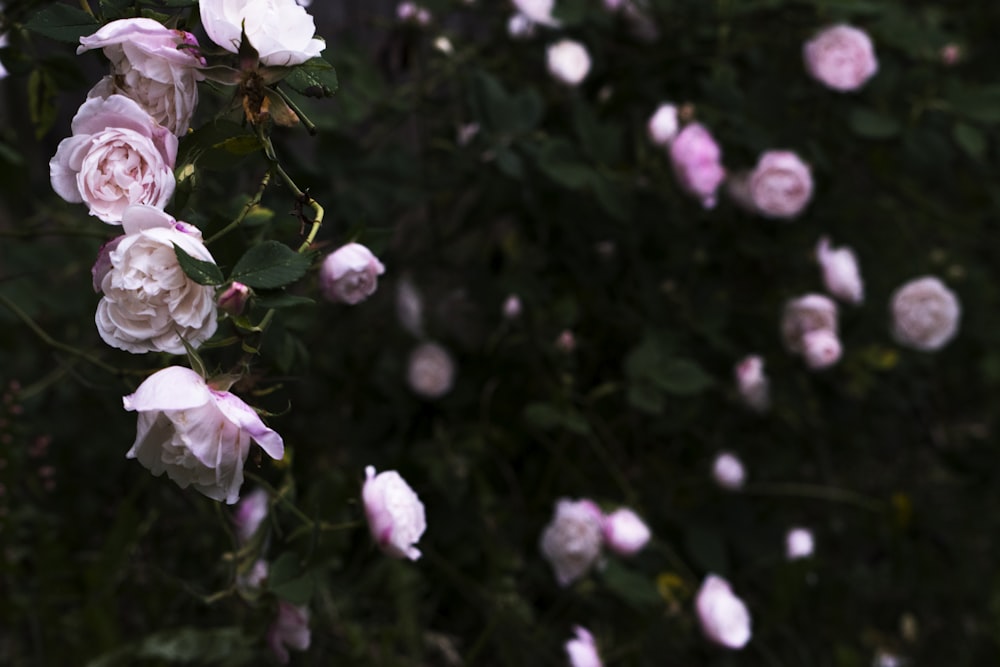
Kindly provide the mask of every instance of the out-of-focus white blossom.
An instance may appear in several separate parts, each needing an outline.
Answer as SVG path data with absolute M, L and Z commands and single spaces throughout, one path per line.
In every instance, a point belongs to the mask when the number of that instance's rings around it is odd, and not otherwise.
M 580 626 L 575 626 L 574 631 L 575 637 L 566 642 L 565 647 L 569 661 L 571 667 L 602 667 L 602 663 L 599 656 L 595 640 L 589 631 Z
M 520 299 L 517 295 L 513 294 L 505 299 L 502 309 L 502 313 L 505 319 L 511 320 L 516 319 L 521 315 L 522 309 L 522 304 Z
M 668 146 L 678 134 L 679 130 L 678 108 L 674 105 L 669 103 L 665 103 L 660 105 L 648 121 L 647 130 L 651 141 L 655 144 L 661 146 Z
M 804 45 L 803 54 L 806 68 L 810 75 L 830 89 L 842 92 L 854 91 L 862 87 L 879 70 L 873 44 L 868 34 L 857 28 L 846 25 L 836 25 L 824 29 Z
M 535 33 L 535 25 L 526 15 L 519 13 L 515 13 L 509 19 L 507 25 L 507 30 L 510 37 L 514 39 L 526 39 L 532 37 Z
M 716 206 L 716 191 L 725 178 L 726 173 L 721 161 L 721 150 L 715 140 L 706 128 L 698 123 L 692 123 L 685 127 L 674 139 L 670 146 L 670 156 L 673 169 L 679 184 L 684 190 L 701 201 L 704 208 L 710 209 Z
M 627 508 L 621 508 L 604 517 L 603 526 L 604 539 L 609 548 L 616 553 L 626 556 L 632 555 L 644 548 L 651 538 L 651 533 L 649 528 L 635 512 Z
M 440 345 L 430 342 L 425 342 L 416 347 L 410 355 L 407 376 L 410 388 L 417 394 L 428 399 L 440 398 L 449 392 L 453 386 L 455 374 L 455 364 L 450 354 Z
M 745 405 L 757 412 L 765 412 L 770 406 L 770 387 L 769 380 L 764 371 L 764 359 L 758 355 L 748 355 L 736 365 L 735 374 L 738 391 Z
M 730 452 L 725 452 L 718 455 L 713 463 L 712 471 L 712 475 L 717 484 L 723 488 L 730 490 L 737 490 L 743 487 L 746 479 L 746 474 L 745 469 L 740 459 Z
M 922 351 L 933 351 L 939 349 L 949 342 L 957 333 L 961 309 L 958 297 L 937 278 L 933 276 L 925 276 L 910 281 L 896 290 L 891 297 L 892 333 L 894 337 L 900 344 Z
M 711 574 L 706 577 L 697 594 L 695 603 L 697 613 L 703 632 L 708 639 L 722 646 L 732 649 L 742 649 L 751 639 L 751 619 L 745 603 L 733 593 L 729 583 L 721 577 Z
M 802 338 L 802 355 L 808 367 L 813 370 L 821 370 L 834 364 L 840 359 L 842 352 L 842 347 L 836 332 L 826 329 L 819 329 L 805 334 Z
M 278 604 L 278 614 L 268 629 L 266 637 L 268 645 L 278 661 L 282 664 L 288 664 L 290 660 L 288 647 L 302 652 L 309 648 L 311 641 L 311 635 L 309 627 L 309 612 L 307 606 L 296 606 L 281 599 Z
M 548 47 L 547 54 L 547 63 L 549 71 L 556 79 L 570 86 L 577 86 L 585 79 L 591 68 L 591 59 L 585 47 L 578 42 L 566 38 Z
M 833 248 L 828 237 L 824 236 L 819 239 L 816 249 L 816 256 L 822 271 L 824 284 L 828 292 L 837 298 L 847 303 L 856 304 L 862 304 L 864 297 L 864 289 L 857 259 L 852 249 L 848 247 Z
M 555 6 L 555 0 L 511 0 L 520 14 L 524 16 L 533 23 L 553 27 L 559 27 L 559 22 L 553 17 L 553 13 Z
M 587 573 L 600 556 L 603 539 L 602 526 L 603 518 L 600 509 L 591 500 L 582 500 L 574 501 L 564 498 L 558 500 L 553 518 L 543 531 L 540 544 L 542 554 L 553 568 L 557 582 L 562 586 L 567 586 Z
M 789 530 L 786 536 L 786 556 L 788 560 L 793 560 L 807 558 L 813 554 L 814 550 L 814 538 L 812 532 L 804 528 L 798 527 Z
M 801 297 L 789 300 L 784 307 L 781 325 L 782 337 L 786 347 L 792 354 L 802 354 L 804 350 L 804 337 L 811 332 L 819 330 L 831 331 L 836 335 L 838 328 L 838 312 L 836 303 L 824 295 L 816 294 L 808 294 Z

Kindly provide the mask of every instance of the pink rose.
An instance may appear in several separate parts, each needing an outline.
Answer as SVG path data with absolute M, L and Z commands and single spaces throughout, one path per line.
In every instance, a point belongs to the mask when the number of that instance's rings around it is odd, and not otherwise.
M 359 243 L 349 243 L 329 254 L 324 260 L 320 270 L 320 284 L 323 294 L 329 301 L 346 303 L 353 305 L 365 300 L 376 291 L 378 276 L 385 272 L 385 267 L 372 253 L 369 249 Z
M 602 663 L 599 656 L 595 640 L 589 631 L 584 628 L 576 625 L 574 628 L 575 637 L 565 643 L 565 648 L 571 667 L 602 667 Z
M 684 128 L 674 139 L 670 147 L 670 155 L 675 175 L 682 189 L 699 199 L 706 210 L 716 206 L 716 191 L 725 178 L 725 170 L 721 163 L 721 151 L 714 139 L 705 127 L 697 123 L 692 123 Z
M 736 649 L 743 648 L 751 638 L 751 621 L 749 613 L 743 601 L 734 595 L 728 582 L 719 576 L 711 574 L 706 577 L 696 596 L 695 604 L 698 617 L 705 636 L 711 641 L 727 648 Z
M 113 94 L 122 94 L 134 100 L 159 123 L 179 137 L 186 133 L 198 100 L 197 81 L 204 79 L 198 68 L 205 64 L 197 48 L 197 40 L 191 33 L 167 28 L 158 22 L 148 18 L 136 18 L 112 21 L 90 36 L 81 37 L 77 54 L 100 47 L 111 62 L 112 74 L 101 81 L 88 96 L 106 98 Z
M 620 555 L 629 556 L 637 553 L 644 548 L 651 538 L 651 533 L 648 527 L 635 512 L 627 508 L 621 508 L 604 517 L 603 524 L 603 533 L 605 542 L 611 550 Z
M 50 174 L 52 186 L 56 193 L 70 203 L 87 203 L 91 214 L 110 224 L 119 224 L 126 207 L 135 204 L 144 204 L 163 209 L 176 188 L 173 172 L 177 149 L 177 138 L 159 124 L 133 100 L 121 95 L 112 95 L 106 99 L 92 97 L 83 104 L 72 121 L 72 136 L 60 142 L 55 155 L 50 162 Z
M 746 357 L 737 364 L 735 371 L 738 393 L 746 406 L 757 412 L 765 412 L 770 406 L 769 380 L 764 372 L 764 362 L 761 356 L 751 355 Z
M 824 236 L 818 242 L 816 249 L 816 256 L 822 270 L 823 278 L 827 291 L 837 298 L 845 302 L 853 304 L 862 304 L 864 297 L 864 290 L 857 259 L 852 249 L 847 247 L 833 248 L 828 237 Z
M 901 344 L 922 351 L 934 351 L 944 346 L 957 334 L 961 311 L 961 307 L 956 295 L 934 276 L 925 276 L 910 281 L 895 291 L 891 298 L 892 330 L 893 337 Z
M 410 388 L 420 396 L 429 399 L 436 399 L 442 397 L 450 391 L 453 385 L 456 371 L 454 361 L 446 349 L 436 343 L 426 342 L 417 346 L 410 354 L 407 373 L 407 378 Z
M 802 355 L 808 367 L 813 370 L 821 370 L 834 364 L 840 359 L 842 352 L 841 344 L 837 335 L 833 330 L 819 329 L 805 334 L 802 338 Z
M 781 328 L 784 342 L 787 349 L 794 354 L 801 354 L 803 350 L 803 337 L 810 332 L 818 330 L 828 330 L 836 334 L 838 327 L 838 313 L 836 303 L 827 297 L 819 294 L 808 294 L 801 297 L 788 301 L 785 306 L 782 319 Z
M 220 309 L 232 316 L 237 316 L 242 313 L 250 297 L 251 291 L 249 287 L 239 282 L 234 281 L 218 296 L 217 305 Z
M 415 492 L 396 471 L 386 471 L 376 475 L 374 467 L 368 466 L 366 470 L 366 480 L 363 486 L 362 493 L 365 511 L 371 533 L 378 546 L 388 555 L 397 558 L 408 558 L 415 561 L 420 558 L 421 552 L 415 546 L 426 529 L 425 508 Z
M 187 368 L 172 366 L 159 371 L 148 377 L 134 393 L 122 398 L 125 410 L 138 412 L 137 436 L 126 458 L 136 458 L 157 477 L 164 472 L 183 489 L 192 486 L 201 493 L 213 499 L 233 504 L 237 502 L 243 481 L 243 466 L 249 454 L 251 441 L 256 442 L 271 458 L 280 459 L 284 456 L 283 438 L 263 423 L 255 411 L 230 392 L 211 389 L 200 375 Z
M 871 39 L 864 31 L 847 25 L 836 25 L 822 30 L 812 39 L 805 43 L 803 52 L 806 69 L 811 76 L 829 88 L 843 92 L 856 90 L 863 86 L 878 70 L 878 64 Z
M 566 586 L 584 575 L 596 562 L 600 555 L 603 539 L 602 525 L 603 521 L 602 513 L 595 503 L 589 500 L 574 501 L 564 498 L 558 500 L 554 516 L 543 532 L 540 545 L 542 554 L 552 566 L 558 583 L 562 586 Z
M 296 606 L 282 599 L 279 603 L 277 616 L 267 630 L 266 638 L 268 645 L 278 661 L 282 664 L 288 664 L 290 660 L 288 647 L 303 652 L 309 648 L 311 641 L 311 635 L 309 627 L 309 612 L 307 606 Z
M 252 539 L 267 516 L 269 511 L 269 496 L 265 490 L 259 488 L 240 499 L 233 516 L 233 524 L 240 544 L 246 544 Z
M 789 219 L 799 215 L 809 202 L 813 191 L 813 183 L 810 168 L 795 153 L 788 151 L 766 151 L 759 159 L 758 163 L 749 176 L 747 186 L 754 210 L 765 217 Z

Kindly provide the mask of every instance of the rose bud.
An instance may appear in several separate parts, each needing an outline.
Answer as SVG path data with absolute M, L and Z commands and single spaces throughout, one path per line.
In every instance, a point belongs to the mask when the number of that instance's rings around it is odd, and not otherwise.
M 311 635 L 309 627 L 309 614 L 307 606 L 296 606 L 284 600 L 279 600 L 277 616 L 268 629 L 266 636 L 267 643 L 277 660 L 282 664 L 288 664 L 290 659 L 288 647 L 302 652 L 309 648 L 311 641 Z
M 164 472 L 183 489 L 191 486 L 208 497 L 231 504 L 237 503 L 243 480 L 243 467 L 249 453 L 251 441 L 256 442 L 269 457 L 279 460 L 285 455 L 282 437 L 265 425 L 255 411 L 230 392 L 211 389 L 202 377 L 190 369 L 174 366 L 159 371 L 148 377 L 135 392 L 123 398 L 125 410 L 138 412 L 137 436 L 126 457 L 136 459 L 157 477 Z
M 648 122 L 647 129 L 650 139 L 655 144 L 661 146 L 668 146 L 677 135 L 679 130 L 678 111 L 676 105 L 665 103 L 659 106 Z
M 749 355 L 738 363 L 735 370 L 735 375 L 739 394 L 746 406 L 757 412 L 766 412 L 770 405 L 770 394 L 769 381 L 764 371 L 764 362 L 761 356 Z
M 385 272 L 385 267 L 365 246 L 355 243 L 348 243 L 327 256 L 322 263 L 319 277 L 321 290 L 325 298 L 332 302 L 341 302 L 353 305 L 365 300 L 377 290 L 377 277 Z
M 814 539 L 812 533 L 808 529 L 802 528 L 794 528 L 789 530 L 786 536 L 786 556 L 788 560 L 793 560 L 807 558 L 813 554 L 814 548 Z
M 603 534 L 606 543 L 611 550 L 620 555 L 629 556 L 639 552 L 650 541 L 651 533 L 648 527 L 636 513 L 627 508 L 622 508 L 604 517 L 603 526 Z
M 760 157 L 757 165 L 749 175 L 747 185 L 754 210 L 763 216 L 771 218 L 790 219 L 799 215 L 809 202 L 813 191 L 813 183 L 810 168 L 795 153 L 788 151 L 767 151 Z
M 269 497 L 265 490 L 258 488 L 241 499 L 237 505 L 233 517 L 234 526 L 238 540 L 242 544 L 249 542 L 268 515 L 269 507 Z
M 746 477 L 745 469 L 740 459 L 731 453 L 726 452 L 718 455 L 713 463 L 712 471 L 712 475 L 717 484 L 721 487 L 728 490 L 737 490 L 743 487 Z
M 589 631 L 584 628 L 576 625 L 574 628 L 575 637 L 565 643 L 565 647 L 571 667 L 602 667 L 602 663 L 599 656 L 594 638 Z
M 261 63 L 268 66 L 290 67 L 320 56 L 325 47 L 325 41 L 315 37 L 315 25 L 312 17 L 294 0 L 241 0 L 235 3 L 228 0 L 199 0 L 201 22 L 210 39 L 220 47 L 232 53 L 238 53 L 243 33 L 257 52 Z
M 789 352 L 801 355 L 804 351 L 803 337 L 812 331 L 827 330 L 836 335 L 838 328 L 838 313 L 836 303 L 827 297 L 819 294 L 808 294 L 801 297 L 790 300 L 786 303 L 783 313 L 781 328 L 784 343 Z
M 932 276 L 925 276 L 911 281 L 896 290 L 891 297 L 892 331 L 893 336 L 900 344 L 922 351 L 933 351 L 942 347 L 956 335 L 961 313 L 961 307 L 956 295 L 937 278 Z
M 242 313 L 250 296 L 250 289 L 244 284 L 234 281 L 219 296 L 217 300 L 217 306 L 222 310 L 232 316 L 237 316 Z
M 420 396 L 429 399 L 434 399 L 442 397 L 450 391 L 453 385 L 455 376 L 455 364 L 448 352 L 438 344 L 427 342 L 416 347 L 412 352 L 409 359 L 407 378 L 409 385 L 414 392 Z
M 819 329 L 805 334 L 802 339 L 802 354 L 808 367 L 813 370 L 821 370 L 834 364 L 840 359 L 842 352 L 842 346 L 835 332 L 825 329 Z
M 600 510 L 595 503 L 589 500 L 572 501 L 564 498 L 557 501 L 555 513 L 551 521 L 544 529 L 540 542 L 541 553 L 554 569 L 555 576 L 559 585 L 566 586 L 584 575 L 595 563 L 600 555 L 603 538 L 602 529 L 603 518 Z
M 704 208 L 711 209 L 716 205 L 716 191 L 725 178 L 725 170 L 721 163 L 721 150 L 712 136 L 705 127 L 697 123 L 692 123 L 684 128 L 674 139 L 670 147 L 670 157 L 675 175 L 681 188 L 701 201 Z
M 831 247 L 829 238 L 824 236 L 820 238 L 816 248 L 816 256 L 822 270 L 823 278 L 827 291 L 837 298 L 845 302 L 853 304 L 862 304 L 864 296 L 864 290 L 857 259 L 852 249 L 847 247 L 835 248 Z
M 396 471 L 386 471 L 375 475 L 375 467 L 369 466 L 365 468 L 366 478 L 362 491 L 364 507 L 370 531 L 377 545 L 388 555 L 395 558 L 408 558 L 415 561 L 420 558 L 421 553 L 415 546 L 426 529 L 425 508 L 415 492 Z
M 708 639 L 722 646 L 733 649 L 743 648 L 751 638 L 751 621 L 749 613 L 743 601 L 734 595 L 728 581 L 711 573 L 706 578 L 697 594 L 695 603 L 697 613 L 703 632 Z
M 587 75 L 591 67 L 591 59 L 586 49 L 579 43 L 568 39 L 564 39 L 548 47 L 547 54 L 547 63 L 549 71 L 556 79 L 570 86 L 575 86 L 581 83 Z
M 823 30 L 803 45 L 803 53 L 806 69 L 811 76 L 829 88 L 842 92 L 854 91 L 863 86 L 878 70 L 878 64 L 871 39 L 864 31 L 847 25 L 836 25 Z

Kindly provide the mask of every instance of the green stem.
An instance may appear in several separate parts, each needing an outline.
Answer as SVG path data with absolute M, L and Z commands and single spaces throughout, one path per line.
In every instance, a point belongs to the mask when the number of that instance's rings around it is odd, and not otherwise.
M 271 179 L 271 171 L 269 170 L 261 180 L 260 184 L 256 193 L 247 203 L 236 218 L 225 227 L 210 237 L 205 243 L 210 244 L 223 236 L 242 224 L 253 208 L 260 204 L 263 194 Z
M 314 212 L 311 228 L 305 240 L 296 251 L 300 254 L 304 253 L 308 250 L 315 239 L 323 220 L 325 211 L 323 207 L 314 199 L 306 193 L 302 192 L 281 166 L 275 163 L 275 168 L 278 174 L 289 187 L 301 203 L 310 207 Z
M 262 478 L 255 474 L 245 472 L 246 477 L 265 489 L 271 496 L 285 505 L 287 509 L 301 521 L 305 526 L 313 527 L 316 523 L 297 507 L 284 493 L 279 491 Z
M 307 131 L 311 136 L 315 136 L 317 132 L 317 127 L 291 98 L 279 87 L 275 86 L 274 90 L 297 116 Z
M 877 500 L 849 490 L 802 483 L 759 483 L 747 487 L 743 492 L 748 495 L 775 496 L 806 498 L 849 504 L 874 512 L 881 512 L 885 507 L 884 503 Z
M 104 362 L 90 354 L 70 345 L 55 340 L 36 323 L 32 320 L 30 316 L 4 295 L 0 294 L 0 302 L 10 310 L 44 342 L 54 348 L 81 358 L 112 374 L 119 375 L 120 370 Z
M 81 9 L 91 16 L 93 17 L 95 16 L 87 0 L 80 0 Z

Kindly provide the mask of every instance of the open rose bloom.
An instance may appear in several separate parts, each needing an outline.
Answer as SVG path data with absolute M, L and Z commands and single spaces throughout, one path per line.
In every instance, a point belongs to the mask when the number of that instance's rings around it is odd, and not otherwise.
M 956 295 L 934 276 L 925 276 L 911 281 L 896 290 L 891 297 L 892 335 L 901 344 L 922 351 L 933 351 L 939 349 L 949 342 L 957 333 L 961 311 L 961 307 Z
M 803 54 L 806 68 L 810 75 L 828 88 L 842 92 L 854 91 L 862 87 L 878 71 L 878 64 L 871 39 L 863 30 L 846 25 L 835 25 L 821 31 L 804 45 Z
M 378 276 L 385 272 L 385 267 L 366 246 L 356 243 L 349 243 L 339 248 L 325 258 L 321 266 L 319 276 L 322 293 L 327 300 L 354 305 L 366 299 L 376 291 Z
M 385 471 L 376 475 L 374 467 L 368 466 L 366 470 L 366 480 L 363 486 L 362 493 L 365 511 L 371 533 L 378 546 L 388 555 L 397 558 L 420 559 L 421 553 L 415 546 L 426 529 L 425 508 L 415 492 L 396 471 Z
M 766 217 L 789 220 L 799 215 L 810 201 L 813 191 L 813 183 L 810 167 L 794 153 L 789 151 L 772 150 L 761 155 L 755 168 L 748 176 L 747 187 L 754 211 Z
M 293 66 L 319 56 L 325 47 L 325 42 L 315 37 L 315 25 L 312 17 L 294 0 L 200 0 L 199 5 L 201 21 L 211 40 L 220 47 L 233 53 L 238 53 L 243 29 L 252 46 L 257 50 L 262 64 L 270 66 Z
M 135 101 L 116 93 L 106 98 L 97 97 L 89 99 L 80 107 L 71 124 L 72 136 L 61 141 L 50 163 L 51 184 L 56 193 L 68 202 L 87 204 L 91 214 L 109 224 L 119 224 L 126 209 L 133 204 L 144 204 L 163 210 L 176 188 L 173 170 L 176 159 L 178 141 L 170 130 L 160 125 Z
M 157 351 L 180 355 L 186 352 L 181 337 L 195 348 L 212 336 L 217 327 L 215 295 L 212 287 L 197 284 L 184 273 L 176 259 L 175 244 L 197 260 L 215 262 L 203 243 L 200 231 L 189 224 L 177 221 L 161 211 L 145 205 L 128 208 L 123 217 L 124 235 L 104 246 L 93 269 L 94 283 L 104 294 L 97 308 L 95 319 L 100 336 L 109 346 L 135 353 Z
M 256 442 L 269 457 L 280 460 L 284 454 L 283 438 L 264 424 L 255 411 L 230 392 L 211 389 L 202 377 L 190 369 L 174 366 L 159 371 L 147 378 L 134 393 L 122 398 L 125 410 L 138 412 L 137 436 L 126 457 L 136 459 L 156 476 L 165 473 L 182 488 L 192 487 L 210 498 L 232 504 L 237 503 L 243 480 L 243 469 L 252 442 Z
M 716 191 L 725 179 L 726 173 L 721 163 L 721 149 L 707 129 L 698 123 L 692 123 L 684 128 L 673 140 L 670 146 L 670 156 L 674 172 L 681 188 L 701 201 L 703 207 L 707 209 L 715 208 L 716 202 Z
M 587 573 L 600 556 L 603 543 L 603 516 L 598 506 L 590 500 L 582 500 L 574 501 L 564 498 L 557 501 L 555 514 L 543 532 L 540 545 L 542 554 L 552 566 L 558 583 L 562 586 L 566 586 Z
M 111 63 L 112 74 L 101 80 L 88 96 L 106 98 L 113 94 L 121 94 L 134 100 L 158 122 L 179 137 L 186 133 L 198 100 L 197 81 L 204 79 L 198 68 L 204 64 L 197 49 L 197 40 L 191 33 L 167 28 L 158 22 L 147 18 L 113 20 L 90 36 L 81 37 L 77 54 L 100 47 Z

